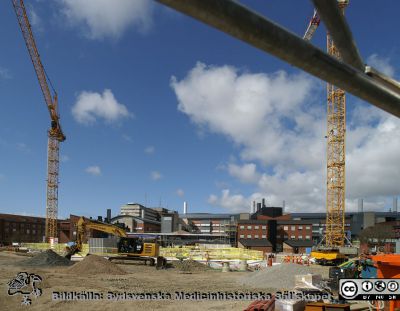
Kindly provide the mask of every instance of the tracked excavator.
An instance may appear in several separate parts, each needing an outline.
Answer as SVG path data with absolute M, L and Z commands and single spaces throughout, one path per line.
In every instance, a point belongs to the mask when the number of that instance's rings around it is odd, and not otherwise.
M 141 261 L 152 266 L 156 265 L 157 270 L 166 268 L 166 259 L 159 255 L 159 245 L 155 242 L 146 242 L 139 238 L 128 237 L 126 231 L 122 228 L 116 225 L 92 220 L 81 216 L 77 223 L 77 228 L 76 239 L 73 243 L 67 250 L 66 258 L 71 259 L 72 255 L 81 252 L 83 248 L 83 243 L 87 230 L 91 229 L 107 233 L 119 237 L 118 248 L 118 254 L 108 256 L 108 260 L 134 260 Z

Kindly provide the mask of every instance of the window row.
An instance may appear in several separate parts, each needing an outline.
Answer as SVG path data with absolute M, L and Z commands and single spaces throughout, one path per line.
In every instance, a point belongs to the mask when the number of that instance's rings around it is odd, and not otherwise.
M 296 226 L 292 225 L 291 227 L 290 225 L 290 230 L 293 231 L 297 230 L 296 229 Z M 297 225 L 298 229 L 298 230 L 302 230 L 303 228 L 302 224 L 301 226 L 300 224 L 298 227 Z M 284 230 L 287 231 L 289 230 L 289 226 L 284 226 Z M 309 230 L 312 227 L 308 225 L 304 227 L 306 228 L 305 229 Z
M 260 226 L 258 225 L 253 225 L 255 226 L 250 225 L 244 226 L 245 225 L 240 225 L 240 229 L 245 229 L 246 226 L 246 229 L 250 230 L 254 229 L 256 230 L 260 229 L 261 226 L 261 229 L 266 230 L 267 228 L 267 226 L 265 225 Z
M 240 234 L 240 238 L 245 238 L 245 237 L 249 239 L 253 238 L 256 239 L 260 238 L 260 236 L 256 234 L 257 235 L 252 235 L 250 234 L 246 235 L 246 236 L 242 234 L 241 236 Z M 266 235 L 261 235 L 261 238 L 266 238 Z

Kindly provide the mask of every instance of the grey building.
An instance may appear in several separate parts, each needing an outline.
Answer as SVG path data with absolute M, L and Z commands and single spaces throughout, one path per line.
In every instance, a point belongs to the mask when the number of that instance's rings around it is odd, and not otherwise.
M 194 233 L 209 234 L 223 234 L 227 236 L 231 245 L 236 245 L 237 229 L 237 222 L 239 218 L 239 214 L 224 214 L 202 213 L 187 213 L 185 214 L 181 214 L 179 215 L 186 224 L 191 227 Z
M 159 212 L 153 209 L 144 206 L 138 203 L 128 203 L 122 206 L 121 205 L 121 210 L 120 215 L 127 215 L 136 217 L 144 219 L 151 221 L 160 221 L 161 218 Z
M 361 231 L 361 230 L 379 223 L 390 221 L 400 220 L 400 213 L 394 212 L 367 212 L 362 211 L 358 212 L 351 212 L 345 213 L 345 230 L 348 237 L 351 237 L 351 239 L 356 239 Z M 314 243 L 315 244 L 319 243 L 325 231 L 326 223 L 326 213 L 292 213 L 291 216 L 293 220 L 309 220 L 312 224 L 312 235 Z

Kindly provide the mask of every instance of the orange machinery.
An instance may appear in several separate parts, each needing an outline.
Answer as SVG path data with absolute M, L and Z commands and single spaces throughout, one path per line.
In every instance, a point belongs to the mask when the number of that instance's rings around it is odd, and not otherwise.
M 376 265 L 377 269 L 377 278 L 400 278 L 400 254 L 380 254 L 378 255 L 370 256 Z M 389 311 L 393 311 L 396 309 L 400 308 L 400 301 L 390 301 L 389 306 Z

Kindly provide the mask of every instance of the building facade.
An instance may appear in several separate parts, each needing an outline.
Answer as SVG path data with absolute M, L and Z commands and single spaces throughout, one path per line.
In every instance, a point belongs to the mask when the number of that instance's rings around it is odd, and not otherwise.
M 43 242 L 45 238 L 45 218 L 41 217 L 24 216 L 20 215 L 4 214 L 0 214 L 0 244 L 6 245 L 10 245 L 13 243 L 19 243 L 23 242 L 28 243 L 36 243 Z

